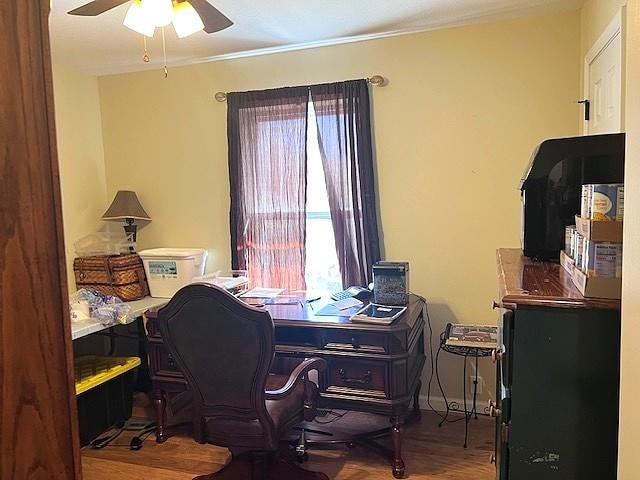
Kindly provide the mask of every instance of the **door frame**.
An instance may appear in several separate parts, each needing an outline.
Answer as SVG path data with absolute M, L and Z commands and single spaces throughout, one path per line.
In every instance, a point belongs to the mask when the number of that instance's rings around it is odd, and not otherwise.
M 619 62 L 620 66 L 620 109 L 619 113 L 620 119 L 620 131 L 624 131 L 624 91 L 623 87 L 625 84 L 623 63 L 624 59 L 624 48 L 625 42 L 623 26 L 623 20 L 625 17 L 625 7 L 623 6 L 616 14 L 604 30 L 585 55 L 583 69 L 583 99 L 589 99 L 590 74 L 590 65 L 613 41 L 617 36 L 621 36 L 621 45 Z M 583 118 L 583 134 L 589 134 L 589 122 Z
M 0 96 L 2 128 L 0 134 L 0 389 L 0 479 L 29 480 L 48 478 L 59 480 L 81 480 L 81 464 L 74 380 L 74 370 L 66 274 L 61 202 L 53 103 L 53 88 L 49 33 L 50 0 L 0 1 L 0 50 L 3 60 L 0 64 Z

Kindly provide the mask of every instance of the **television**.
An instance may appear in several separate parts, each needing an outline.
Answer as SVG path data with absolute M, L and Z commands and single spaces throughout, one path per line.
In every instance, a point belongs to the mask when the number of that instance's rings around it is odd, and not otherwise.
M 580 213 L 581 195 L 582 185 L 594 183 L 624 183 L 625 133 L 617 133 L 566 138 L 550 139 L 543 142 L 535 149 L 520 184 L 522 207 L 522 218 L 521 241 L 524 255 L 533 259 L 549 261 L 557 260 L 564 245 L 565 227 L 575 223 L 575 215 Z

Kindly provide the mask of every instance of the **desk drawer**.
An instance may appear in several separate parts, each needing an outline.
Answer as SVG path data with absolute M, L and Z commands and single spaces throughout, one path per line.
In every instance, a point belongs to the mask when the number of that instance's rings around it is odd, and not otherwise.
M 314 329 L 310 329 L 290 327 L 279 327 L 275 329 L 275 337 L 276 345 L 291 346 L 313 348 L 317 348 L 317 337 Z
M 369 353 L 378 353 L 383 354 L 388 353 L 387 343 L 388 339 L 386 335 L 371 333 L 366 333 L 346 330 L 338 331 L 335 330 L 326 332 L 323 338 L 323 348 L 327 349 L 356 352 Z
M 156 375 L 182 378 L 183 375 L 177 364 L 171 354 L 166 349 L 162 343 L 149 342 L 149 354 L 151 362 L 152 375 Z
M 382 362 L 368 361 L 349 359 L 336 359 L 330 358 L 328 362 L 326 374 L 327 384 L 326 391 L 330 393 L 338 393 L 354 395 L 372 396 L 382 398 L 388 398 L 387 379 L 388 373 L 386 363 Z

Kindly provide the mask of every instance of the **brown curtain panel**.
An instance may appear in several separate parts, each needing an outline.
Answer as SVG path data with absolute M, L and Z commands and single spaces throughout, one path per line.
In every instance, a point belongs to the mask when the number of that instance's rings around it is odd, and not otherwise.
M 311 86 L 311 97 L 317 118 L 318 138 L 328 193 L 330 210 L 343 285 L 367 285 L 372 279 L 372 265 L 380 259 L 380 250 L 375 197 L 369 90 L 366 80 L 355 80 L 343 82 Z
M 247 269 L 252 286 L 294 289 L 304 289 L 305 246 L 306 154 L 308 87 L 296 87 L 250 92 L 228 93 L 228 138 L 231 205 L 230 211 L 232 266 L 237 269 Z

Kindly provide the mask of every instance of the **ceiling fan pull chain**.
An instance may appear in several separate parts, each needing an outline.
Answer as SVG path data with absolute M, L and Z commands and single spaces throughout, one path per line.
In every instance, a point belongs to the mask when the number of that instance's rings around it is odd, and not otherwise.
M 164 27 L 161 28 L 162 32 L 162 45 L 163 49 L 164 65 L 164 78 L 167 78 L 168 76 L 167 61 L 166 50 L 165 35 L 165 31 Z
M 148 53 L 146 36 L 144 34 L 143 37 L 144 49 L 143 62 L 148 63 L 150 62 L 150 57 Z

